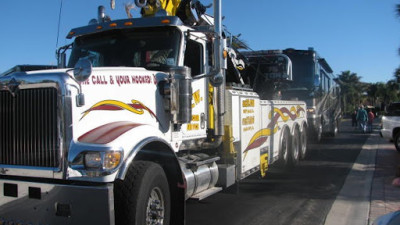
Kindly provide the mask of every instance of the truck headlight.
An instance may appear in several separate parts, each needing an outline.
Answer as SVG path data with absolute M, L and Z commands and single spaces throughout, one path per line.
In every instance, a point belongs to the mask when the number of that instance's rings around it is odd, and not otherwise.
M 112 170 L 114 169 L 120 164 L 121 160 L 121 152 L 117 151 L 113 151 L 109 152 L 86 152 L 84 159 L 85 167 L 88 169 L 93 169 Z
M 102 168 L 102 161 L 100 152 L 89 152 L 85 154 L 85 166 L 88 168 L 95 168 L 97 169 Z

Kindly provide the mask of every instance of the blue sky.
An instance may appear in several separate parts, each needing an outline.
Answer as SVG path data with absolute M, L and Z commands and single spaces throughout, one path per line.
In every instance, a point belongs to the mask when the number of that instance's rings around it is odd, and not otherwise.
M 232 34 L 242 34 L 241 36 L 253 50 L 296 48 L 305 49 L 312 46 L 320 55 L 326 59 L 336 74 L 349 70 L 361 76 L 363 82 L 385 82 L 393 78 L 393 71 L 400 66 L 400 59 L 398 52 L 400 45 L 400 17 L 396 16 L 395 5 L 400 4 L 400 0 L 247 0 L 222 0 L 223 4 L 224 24 Z M 56 64 L 55 53 L 57 42 L 58 19 L 61 0 L 43 0 L 39 1 L 17 0 L 0 0 L 0 26 L 2 30 L 0 37 L 0 73 L 18 64 Z M 104 5 L 108 14 L 114 19 L 127 18 L 122 5 L 127 2 L 133 2 L 133 0 L 116 0 L 116 9 L 111 11 L 108 0 L 63 0 L 58 47 L 70 43 L 65 37 L 69 30 L 75 27 L 84 26 L 93 18 L 97 17 L 97 5 Z M 205 5 L 213 0 L 202 0 Z M 138 10 L 133 10 L 134 15 L 138 15 Z M 212 14 L 212 9 L 207 12 Z

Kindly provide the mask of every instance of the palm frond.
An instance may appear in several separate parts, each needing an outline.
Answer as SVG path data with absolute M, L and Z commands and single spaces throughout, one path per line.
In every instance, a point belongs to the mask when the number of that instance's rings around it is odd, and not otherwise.
M 396 7 L 396 13 L 399 18 L 400 16 L 400 4 L 397 4 Z

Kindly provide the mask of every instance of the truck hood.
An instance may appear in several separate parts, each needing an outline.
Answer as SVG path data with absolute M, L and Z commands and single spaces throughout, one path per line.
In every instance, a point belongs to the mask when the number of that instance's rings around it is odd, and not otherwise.
M 93 68 L 92 74 L 86 81 L 81 83 L 81 90 L 85 97 L 85 105 L 79 106 L 73 103 L 72 113 L 74 126 L 74 139 L 78 140 L 83 135 L 99 127 L 124 121 L 135 124 L 143 124 L 150 125 L 158 129 L 167 128 L 169 119 L 165 113 L 163 97 L 159 91 L 157 84 L 161 81 L 166 79 L 168 74 L 157 71 L 150 71 L 143 68 L 115 67 L 107 67 L 103 68 Z

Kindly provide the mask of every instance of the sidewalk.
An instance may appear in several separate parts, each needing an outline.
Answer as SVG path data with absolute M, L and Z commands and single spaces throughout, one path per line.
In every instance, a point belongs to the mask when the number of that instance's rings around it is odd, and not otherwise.
M 400 167 L 400 154 L 396 150 L 393 143 L 383 139 L 379 134 L 378 120 L 374 125 L 374 130 L 369 136 L 351 170 L 347 177 L 345 182 L 332 207 L 325 220 L 325 225 L 371 225 L 376 218 L 380 216 L 400 209 L 400 187 L 393 186 L 392 182 L 395 177 L 398 165 Z M 349 127 L 350 120 L 345 120 L 343 126 Z
M 378 146 L 376 155 L 375 170 L 372 183 L 370 203 L 369 220 L 370 225 L 376 218 L 380 216 L 400 209 L 400 187 L 396 187 L 392 185 L 392 182 L 400 165 L 400 153 L 397 152 L 394 146 L 393 142 L 390 142 L 378 136 Z M 375 133 L 380 131 L 375 130 Z

